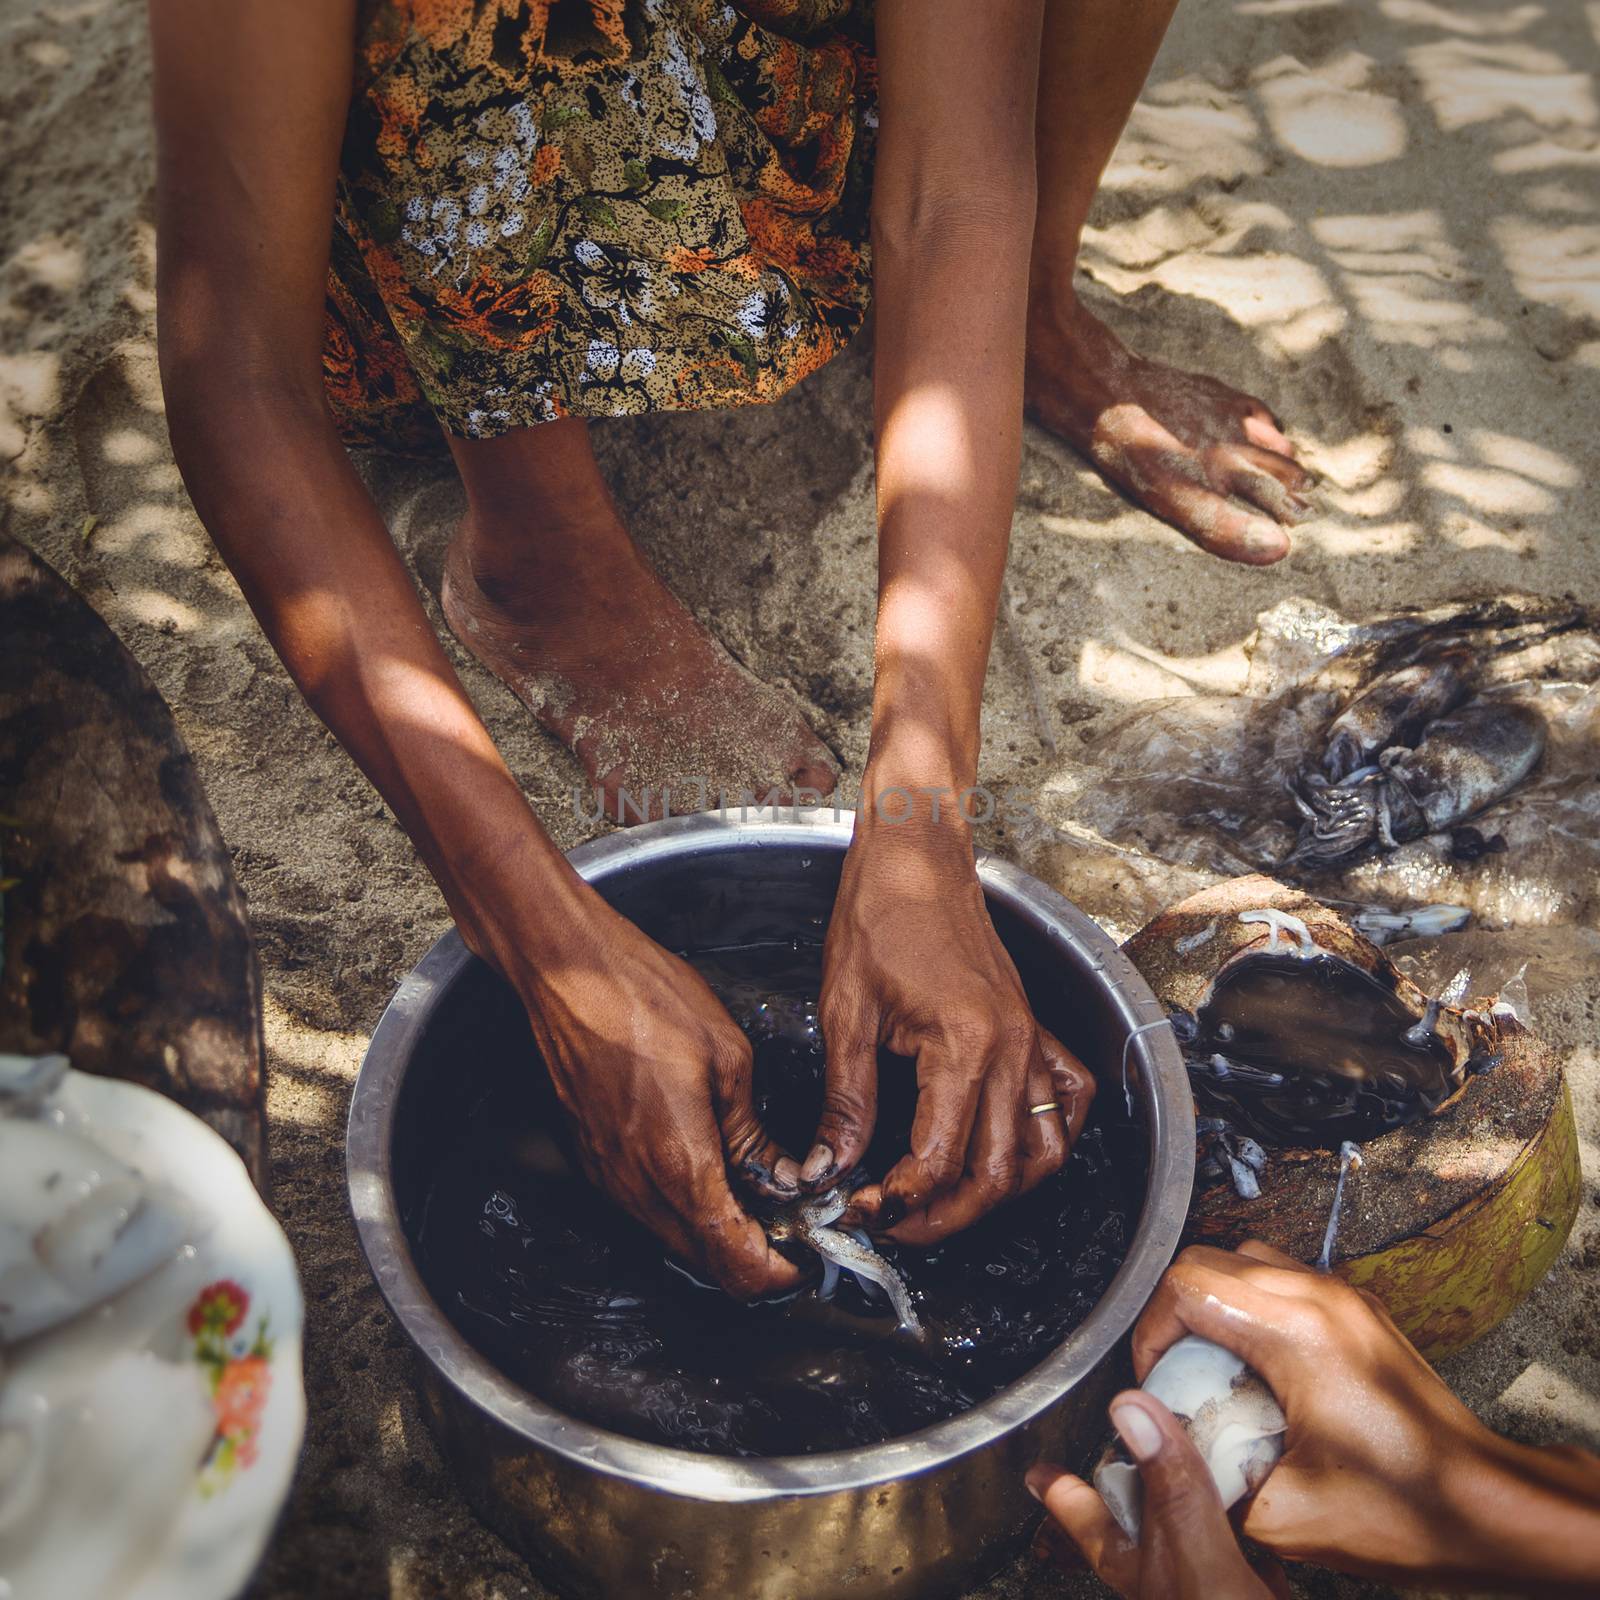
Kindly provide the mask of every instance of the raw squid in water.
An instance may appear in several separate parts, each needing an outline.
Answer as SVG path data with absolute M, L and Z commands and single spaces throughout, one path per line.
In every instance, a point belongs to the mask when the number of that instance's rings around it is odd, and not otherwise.
M 806 1197 L 787 1207 L 766 1223 L 767 1233 L 776 1242 L 800 1241 L 818 1254 L 824 1262 L 824 1280 L 820 1293 L 823 1299 L 830 1298 L 841 1270 L 853 1274 L 864 1286 L 873 1286 L 885 1296 L 901 1327 L 917 1339 L 924 1333 L 906 1286 L 896 1269 L 874 1249 L 866 1235 L 859 1231 L 846 1232 L 833 1226 L 849 1207 L 843 1185 L 816 1197 Z

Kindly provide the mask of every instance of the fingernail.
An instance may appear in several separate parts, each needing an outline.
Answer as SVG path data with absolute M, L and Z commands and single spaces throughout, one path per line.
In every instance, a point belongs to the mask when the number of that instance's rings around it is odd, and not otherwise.
M 1163 1435 L 1154 1420 L 1140 1406 L 1125 1404 L 1112 1409 L 1111 1421 L 1136 1462 L 1142 1463 L 1154 1459 L 1163 1446 Z
M 830 1147 L 824 1144 L 818 1144 L 812 1149 L 800 1171 L 800 1180 L 807 1184 L 815 1184 L 832 1173 L 835 1161 L 834 1154 Z
M 776 1187 L 786 1192 L 794 1192 L 798 1190 L 801 1176 L 801 1169 L 798 1162 L 789 1157 L 783 1157 L 776 1162 L 773 1169 L 773 1180 Z
M 892 1228 L 900 1223 L 907 1214 L 907 1205 L 904 1199 L 894 1196 L 884 1198 L 879 1214 L 884 1228 Z
M 1044 1503 L 1044 1495 L 1031 1479 L 1025 1479 L 1025 1486 L 1030 1494 L 1037 1502 Z

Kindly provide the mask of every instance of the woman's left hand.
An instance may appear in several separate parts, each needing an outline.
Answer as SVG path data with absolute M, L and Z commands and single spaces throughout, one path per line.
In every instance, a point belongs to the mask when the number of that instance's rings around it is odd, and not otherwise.
M 877 1102 L 878 1046 L 916 1060 L 918 1099 L 908 1154 L 885 1176 L 877 1218 L 901 1242 L 926 1245 L 959 1231 L 1002 1202 L 1031 1188 L 1060 1168 L 1082 1126 L 1095 1090 L 1092 1075 L 1033 1017 L 1017 971 L 991 924 L 977 876 L 968 824 L 948 800 L 934 819 L 924 809 L 901 823 L 864 805 L 847 858 L 826 944 L 820 1018 L 828 1052 L 826 1105 L 801 1180 L 819 1188 L 860 1161 L 872 1134 Z M 1053 1102 L 1057 1109 L 1035 1114 L 1029 1109 Z M 861 1194 L 865 1210 L 877 1197 Z

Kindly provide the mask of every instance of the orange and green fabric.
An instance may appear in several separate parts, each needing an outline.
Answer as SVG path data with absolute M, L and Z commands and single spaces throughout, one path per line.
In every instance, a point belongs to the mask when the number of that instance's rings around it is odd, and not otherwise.
M 869 299 L 868 215 L 876 107 L 868 0 L 368 0 L 359 22 L 357 79 L 343 151 L 330 271 L 324 359 L 329 403 L 348 441 L 407 448 L 439 443 L 439 431 L 479 439 L 562 417 L 612 417 L 770 401 L 839 351 L 860 327 Z

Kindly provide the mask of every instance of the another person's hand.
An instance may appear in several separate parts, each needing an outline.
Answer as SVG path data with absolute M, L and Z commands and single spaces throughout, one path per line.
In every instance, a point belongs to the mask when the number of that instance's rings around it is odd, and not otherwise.
M 1033 1017 L 1017 971 L 993 928 L 976 873 L 968 825 L 947 800 L 937 822 L 924 817 L 898 824 L 864 807 L 847 857 L 827 939 L 819 1016 L 828 1051 L 826 1106 L 801 1179 L 818 1188 L 859 1161 L 870 1139 L 876 1114 L 878 1047 L 916 1059 L 918 1097 L 909 1151 L 885 1176 L 877 1218 L 901 1242 L 924 1245 L 949 1235 L 1060 1169 L 1089 1111 L 1093 1078 Z M 1059 1108 L 1032 1115 L 1029 1109 L 1049 1103 Z
M 1243 1513 L 1243 1531 L 1277 1555 L 1400 1583 L 1419 1581 L 1499 1587 L 1498 1579 L 1544 1580 L 1539 1592 L 1565 1592 L 1570 1570 L 1600 1578 L 1600 1507 L 1594 1461 L 1578 1452 L 1527 1449 L 1502 1439 L 1477 1420 L 1405 1339 L 1376 1298 L 1254 1241 L 1234 1253 L 1199 1246 L 1185 1251 L 1162 1281 L 1136 1329 L 1132 1357 L 1141 1381 L 1164 1351 L 1187 1332 L 1210 1338 L 1242 1356 L 1270 1385 L 1288 1420 L 1285 1454 Z
M 747 1039 L 698 974 L 599 902 L 592 921 L 559 963 L 548 963 L 516 980 L 558 1096 L 575 1122 L 581 1156 L 590 1179 L 687 1262 L 742 1299 L 792 1289 L 802 1281 L 801 1271 L 772 1249 L 762 1228 L 737 1204 L 728 1179 L 728 1167 L 764 1181 L 775 1195 L 799 1194 L 796 1165 L 764 1134 L 752 1101 L 752 1053 Z
M 1048 1513 L 1036 1545 L 1070 1568 L 1081 1558 L 1101 1580 L 1128 1600 L 1272 1600 L 1274 1591 L 1255 1573 L 1241 1552 L 1206 1465 L 1173 1414 L 1151 1396 L 1131 1391 L 1118 1396 L 1109 1408 L 1113 1423 L 1139 1469 L 1143 1493 L 1142 1537 L 1137 1546 L 1127 1539 L 1100 1496 L 1088 1483 L 1051 1464 L 1040 1463 L 1028 1472 L 1028 1487 Z

